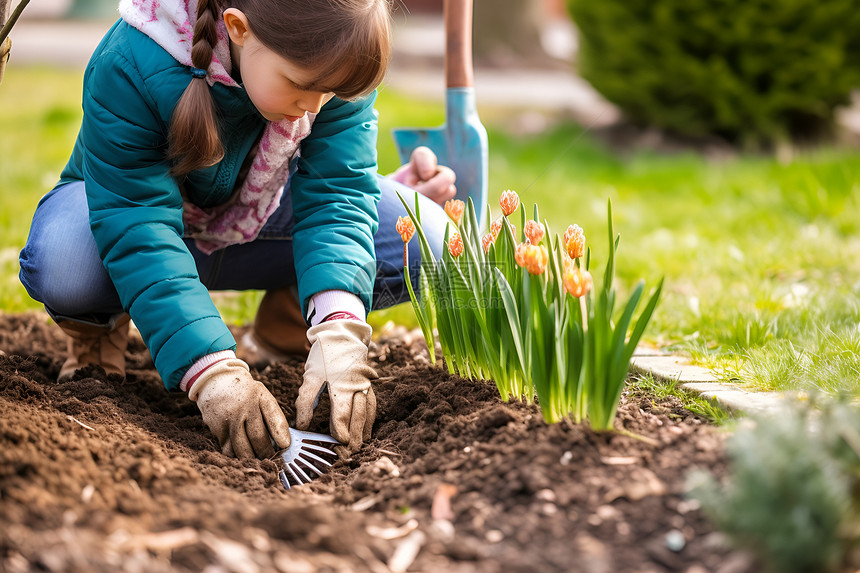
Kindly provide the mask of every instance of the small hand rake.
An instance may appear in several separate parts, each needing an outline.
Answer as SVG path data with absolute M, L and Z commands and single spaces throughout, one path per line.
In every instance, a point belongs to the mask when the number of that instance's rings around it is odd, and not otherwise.
M 291 442 L 288 448 L 277 453 L 274 459 L 279 466 L 279 477 L 285 489 L 289 489 L 293 486 L 308 483 L 325 472 L 339 456 L 331 448 L 340 443 L 328 435 L 297 430 L 289 428 Z

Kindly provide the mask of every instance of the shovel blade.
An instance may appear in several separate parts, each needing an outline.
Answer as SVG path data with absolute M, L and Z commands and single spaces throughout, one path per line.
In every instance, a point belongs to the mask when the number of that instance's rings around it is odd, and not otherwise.
M 393 130 L 393 136 L 402 164 L 408 162 L 414 149 L 420 146 L 427 146 L 437 155 L 439 164 L 450 167 L 456 174 L 457 198 L 466 202 L 468 198 L 472 198 L 479 220 L 479 226 L 484 228 L 486 211 L 488 174 L 488 152 L 487 133 L 478 116 L 475 101 L 474 88 L 448 88 L 446 94 L 446 123 L 440 127 L 427 129 L 415 128 L 399 128 Z

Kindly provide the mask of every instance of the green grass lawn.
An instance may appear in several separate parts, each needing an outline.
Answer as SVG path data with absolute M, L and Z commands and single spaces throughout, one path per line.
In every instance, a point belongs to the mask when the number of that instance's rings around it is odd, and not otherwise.
M 658 346 L 689 354 L 721 375 L 745 381 L 754 387 L 860 393 L 860 245 L 857 237 L 860 224 L 860 153 L 844 150 L 822 149 L 795 157 L 790 164 L 782 164 L 769 157 L 746 156 L 714 162 L 692 153 L 663 155 L 645 150 L 621 154 L 605 147 L 575 124 L 559 120 L 548 132 L 527 138 L 506 132 L 512 110 L 481 109 L 490 138 L 490 196 L 494 202 L 504 188 L 516 189 L 526 204 L 538 203 L 553 232 L 561 233 L 570 222 L 582 225 L 592 246 L 595 268 L 601 268 L 606 249 L 606 200 L 612 198 L 616 230 L 622 235 L 617 269 L 621 285 L 628 288 L 641 277 L 653 286 L 662 275 L 666 277 L 664 296 L 645 338 Z M 79 72 L 10 67 L 0 90 L 0 308 L 12 312 L 39 308 L 17 282 L 17 254 L 26 239 L 30 218 L 40 196 L 52 187 L 72 145 L 80 118 L 80 76 Z M 433 126 L 443 123 L 442 105 L 411 100 L 385 89 L 380 94 L 380 171 L 391 172 L 398 163 L 388 130 L 396 126 Z M 215 299 L 228 322 L 250 322 L 260 293 L 216 294 Z M 414 324 L 410 307 L 402 306 L 370 316 L 376 326 L 390 319 Z

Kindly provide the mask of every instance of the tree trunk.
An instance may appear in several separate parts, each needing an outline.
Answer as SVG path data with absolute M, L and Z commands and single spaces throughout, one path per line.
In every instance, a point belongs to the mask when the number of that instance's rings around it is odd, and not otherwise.
M 477 59 L 497 64 L 530 62 L 536 64 L 548 57 L 541 44 L 541 30 L 546 18 L 545 2 L 541 0 L 474 0 L 474 52 Z

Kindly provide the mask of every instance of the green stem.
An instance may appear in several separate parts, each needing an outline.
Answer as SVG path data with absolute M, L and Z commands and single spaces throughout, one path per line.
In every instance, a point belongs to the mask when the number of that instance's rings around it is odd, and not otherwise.
M 582 323 L 583 335 L 588 329 L 588 316 L 587 307 L 585 299 L 586 295 L 582 295 L 584 296 L 579 297 L 580 308 L 582 319 Z

